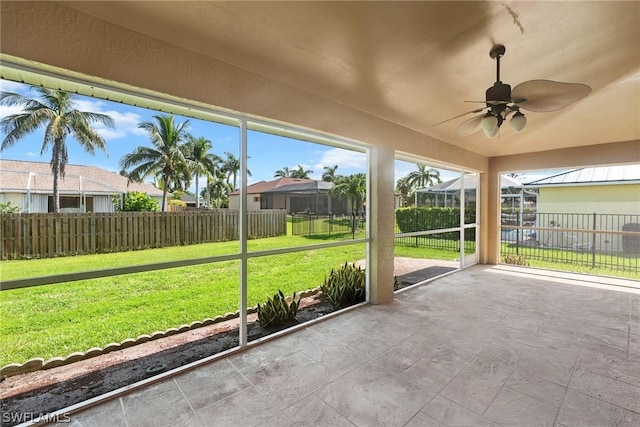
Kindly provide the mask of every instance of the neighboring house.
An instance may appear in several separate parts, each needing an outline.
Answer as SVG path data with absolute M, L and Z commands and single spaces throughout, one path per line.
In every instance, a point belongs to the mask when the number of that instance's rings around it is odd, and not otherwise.
M 538 189 L 538 226 L 547 227 L 591 229 L 595 220 L 598 229 L 617 231 L 640 231 L 640 165 L 623 165 L 619 166 L 584 168 L 577 169 L 528 183 L 524 187 Z M 588 233 L 578 236 L 565 233 L 547 231 L 543 233 L 541 243 L 550 242 L 550 246 L 561 246 L 582 245 L 588 248 L 591 243 L 591 238 Z M 596 240 L 596 250 L 619 251 L 622 247 L 622 240 L 619 235 L 613 234 Z M 629 236 L 625 239 L 639 239 L 634 236 Z
M 291 213 L 311 212 L 317 214 L 347 214 L 347 201 L 327 195 L 333 183 L 308 179 L 288 178 L 280 178 L 272 181 L 260 181 L 247 187 L 247 198 L 248 210 L 271 209 L 284 209 Z M 229 208 L 234 209 L 239 209 L 239 191 L 236 190 L 229 195 Z
M 161 204 L 162 200 L 162 191 L 150 184 L 144 183 L 128 183 L 127 178 L 116 173 L 94 166 L 90 166 L 67 164 L 65 168 L 65 176 L 59 180 L 60 207 L 62 212 L 111 212 L 115 210 L 110 198 L 115 192 L 120 194 L 130 191 L 137 191 L 146 193 Z M 19 207 L 21 213 L 45 213 L 53 211 L 53 176 L 49 163 L 11 160 L 0 159 L 0 202 L 10 202 L 14 205 Z
M 416 193 L 416 205 L 430 207 L 460 207 L 460 190 L 462 186 L 462 178 L 458 177 L 432 186 L 417 190 Z M 505 175 L 501 175 L 501 189 L 503 201 L 503 208 L 506 201 L 510 205 L 514 204 L 513 200 L 518 200 L 515 204 L 517 207 L 520 199 L 529 204 L 531 203 L 531 197 L 535 199 L 535 195 L 527 194 L 523 196 L 522 188 L 523 184 L 517 179 Z M 478 178 L 478 174 L 465 174 L 464 178 L 465 196 L 465 208 L 475 208 L 477 198 Z

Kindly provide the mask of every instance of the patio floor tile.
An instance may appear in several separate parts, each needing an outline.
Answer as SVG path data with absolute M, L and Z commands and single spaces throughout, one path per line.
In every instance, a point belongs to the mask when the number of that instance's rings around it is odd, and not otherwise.
M 121 397 L 128 426 L 132 427 L 137 426 L 146 426 L 153 427 L 159 425 L 201 425 L 200 420 L 195 413 L 174 380 L 169 379 Z
M 394 425 L 405 425 L 435 394 L 425 388 L 413 383 L 373 362 L 369 362 L 327 385 L 316 393 L 320 398 L 356 425 L 368 426 L 379 425 L 383 426 Z
M 269 365 L 256 372 L 250 374 L 246 377 L 261 393 L 269 397 L 282 411 L 330 381 L 332 377 L 331 371 L 325 366 L 303 353 L 295 353 L 277 362 Z
M 228 360 L 222 360 L 203 366 L 200 368 L 175 377 L 175 380 L 182 392 L 194 409 L 199 409 L 251 385 L 247 379 L 243 376 L 230 364 Z
M 640 414 L 633 412 L 612 404 L 605 402 L 570 389 L 569 388 L 556 420 L 558 424 L 568 427 L 601 427 L 605 426 L 628 427 L 635 427 L 640 425 Z
M 279 426 L 448 426 L 484 426 L 517 427 L 529 425 L 582 426 L 640 426 L 640 336 L 635 329 L 640 318 L 633 310 L 640 305 L 640 291 L 631 287 L 603 289 L 593 281 L 545 275 L 526 269 L 477 266 L 401 292 L 391 305 L 359 307 L 301 329 L 127 393 L 72 415 L 72 426 L 99 426 L 102 421 L 115 426 Z
M 503 388 L 498 394 L 485 413 L 485 417 L 494 421 L 502 425 L 513 426 L 517 425 L 523 427 L 530 426 L 534 427 L 543 426 L 553 426 L 554 421 L 559 408 L 552 406 L 533 398 L 508 388 Z
M 441 396 L 437 396 L 427 404 L 421 412 L 442 423 L 448 426 L 464 426 L 487 427 L 500 427 L 497 423 L 491 421 L 480 415 Z

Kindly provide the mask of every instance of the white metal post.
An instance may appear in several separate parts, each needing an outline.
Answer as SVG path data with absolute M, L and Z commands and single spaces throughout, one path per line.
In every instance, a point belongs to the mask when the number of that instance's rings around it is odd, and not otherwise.
M 464 235 L 465 233 L 465 194 L 465 171 L 462 169 L 460 179 L 460 217 L 459 221 L 460 225 L 460 234 L 459 238 L 460 246 L 460 269 L 463 269 L 465 265 Z
M 244 119 L 240 121 L 240 192 L 239 215 L 240 264 L 239 309 L 239 346 L 242 347 L 246 346 L 248 342 L 247 333 L 247 265 L 248 261 L 247 254 L 247 181 L 247 123 Z

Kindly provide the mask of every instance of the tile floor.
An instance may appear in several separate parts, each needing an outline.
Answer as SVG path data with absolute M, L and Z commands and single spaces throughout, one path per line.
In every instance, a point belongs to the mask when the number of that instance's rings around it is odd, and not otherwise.
M 143 388 L 72 415 L 72 426 L 281 426 L 298 425 L 321 426 L 610 426 L 640 426 L 640 289 L 607 287 L 596 282 L 532 274 L 516 268 L 476 266 L 398 294 L 393 304 L 359 308 Z

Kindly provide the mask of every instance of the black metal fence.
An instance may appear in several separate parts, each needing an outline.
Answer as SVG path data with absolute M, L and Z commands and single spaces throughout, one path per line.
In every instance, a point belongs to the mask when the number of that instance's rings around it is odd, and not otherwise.
M 459 233 L 449 232 L 439 234 L 423 236 L 401 237 L 395 237 L 395 244 L 399 246 L 433 249 L 456 252 L 460 252 L 460 244 Z M 464 247 L 465 253 L 471 253 L 475 252 L 475 229 L 467 229 L 465 233 Z M 440 235 L 442 234 L 447 234 L 447 236 Z M 466 238 L 468 234 L 469 239 Z
M 518 255 L 530 260 L 565 263 L 594 268 L 603 268 L 640 274 L 640 215 L 609 214 L 551 213 L 538 213 L 534 215 L 527 215 L 527 220 L 518 225 L 503 215 L 503 223 L 501 227 L 502 255 Z
M 337 237 L 348 237 L 355 238 L 356 234 L 365 230 L 365 217 L 362 215 L 326 215 L 304 214 L 295 214 L 291 215 L 292 231 L 292 235 L 309 236 L 324 236 L 328 238 Z

